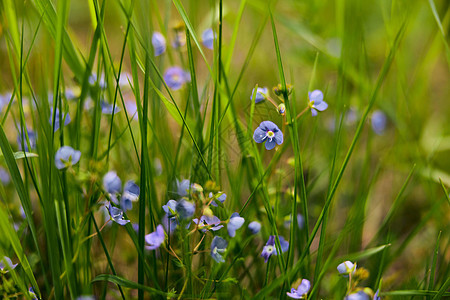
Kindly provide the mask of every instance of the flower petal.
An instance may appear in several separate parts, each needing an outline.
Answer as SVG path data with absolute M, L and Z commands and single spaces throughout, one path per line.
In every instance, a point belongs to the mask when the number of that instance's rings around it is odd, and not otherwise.
M 254 132 L 253 139 L 254 139 L 256 143 L 261 143 L 265 140 L 266 136 L 266 131 L 265 131 L 260 127 L 258 127 Z
M 325 102 L 323 101 L 317 104 L 314 104 L 313 107 L 319 111 L 323 111 L 327 109 L 328 108 L 328 104 Z
M 276 144 L 275 139 L 270 140 L 272 141 L 267 140 L 265 144 L 265 148 L 268 150 L 271 150 L 276 146 L 277 142 Z

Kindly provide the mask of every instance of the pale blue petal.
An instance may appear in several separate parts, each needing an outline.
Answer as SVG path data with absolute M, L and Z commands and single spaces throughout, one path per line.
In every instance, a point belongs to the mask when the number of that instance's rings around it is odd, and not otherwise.
M 275 139 L 272 139 L 272 141 L 267 140 L 265 144 L 265 148 L 268 150 L 271 150 L 276 146 L 277 142 L 276 144 Z

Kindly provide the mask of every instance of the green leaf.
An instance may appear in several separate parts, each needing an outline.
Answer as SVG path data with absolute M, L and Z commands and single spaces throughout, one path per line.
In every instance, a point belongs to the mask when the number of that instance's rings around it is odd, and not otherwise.
M 142 290 L 150 293 L 153 295 L 161 295 L 170 298 L 172 298 L 176 296 L 176 294 L 171 292 L 167 293 L 158 290 L 144 285 L 139 284 L 121 277 L 107 274 L 101 274 L 92 280 L 92 282 L 107 281 L 121 286 L 126 288 Z

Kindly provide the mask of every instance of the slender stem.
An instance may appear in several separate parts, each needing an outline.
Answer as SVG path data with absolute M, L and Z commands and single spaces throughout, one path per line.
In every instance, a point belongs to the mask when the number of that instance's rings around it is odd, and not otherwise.
M 266 96 L 266 99 L 272 104 L 273 104 L 276 109 L 278 108 L 278 104 L 271 98 L 272 97 Z
M 267 286 L 270 269 L 270 265 L 271 257 L 270 255 L 267 262 L 266 274 L 264 284 L 263 286 Z M 265 300 L 265 297 L 264 298 Z
M 310 106 L 306 106 L 308 107 L 304 107 L 306 108 L 300 112 L 296 117 L 296 119 L 300 118 L 300 116 L 301 116 L 305 113 L 310 109 Z M 289 123 L 285 122 L 286 125 L 288 125 L 292 123 L 293 122 Z

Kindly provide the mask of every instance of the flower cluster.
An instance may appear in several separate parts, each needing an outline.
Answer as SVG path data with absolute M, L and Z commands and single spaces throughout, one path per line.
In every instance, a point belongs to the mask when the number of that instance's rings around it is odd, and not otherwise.
M 254 132 L 253 138 L 256 143 L 265 143 L 265 147 L 268 151 L 274 149 L 277 145 L 281 145 L 283 142 L 283 133 L 276 124 L 270 121 L 262 121 Z M 286 85 L 287 92 L 284 92 L 280 83 L 278 86 L 273 88 L 273 91 L 281 103 L 277 104 L 269 95 L 269 91 L 267 87 L 258 87 L 252 90 L 250 100 L 255 102 L 255 104 L 261 103 L 265 100 L 268 100 L 275 108 L 279 115 L 286 117 L 286 106 L 283 99 L 292 93 L 292 85 Z M 308 93 L 309 100 L 308 105 L 296 118 L 298 118 L 305 112 L 310 109 L 313 117 L 318 115 L 318 111 L 323 111 L 327 109 L 328 105 L 323 99 L 323 93 L 319 90 L 315 90 Z
M 140 189 L 138 185 L 132 180 L 127 181 L 124 186 L 122 191 L 122 182 L 121 180 L 115 171 L 110 171 L 104 175 L 103 180 L 103 187 L 105 191 L 108 195 L 110 199 L 115 205 L 119 205 L 124 212 L 132 209 L 133 202 L 137 202 L 140 194 Z

